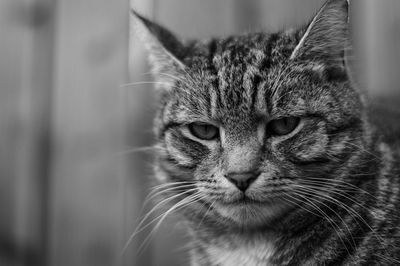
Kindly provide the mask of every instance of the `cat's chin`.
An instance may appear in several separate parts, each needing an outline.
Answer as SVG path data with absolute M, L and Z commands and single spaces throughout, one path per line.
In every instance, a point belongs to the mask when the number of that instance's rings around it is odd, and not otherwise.
M 224 218 L 224 222 L 228 222 L 235 226 L 242 228 L 246 228 L 250 229 L 258 227 L 267 227 L 272 226 L 272 222 L 277 220 L 281 216 L 289 210 L 290 206 L 284 202 L 269 202 L 263 203 L 244 200 L 231 203 L 225 203 L 221 202 L 215 204 L 215 209 L 219 214 L 220 216 Z

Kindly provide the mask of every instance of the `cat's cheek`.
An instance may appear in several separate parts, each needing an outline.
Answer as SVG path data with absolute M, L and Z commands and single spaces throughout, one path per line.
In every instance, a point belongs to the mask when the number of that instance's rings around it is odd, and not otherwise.
M 314 134 L 309 136 L 305 139 L 299 144 L 294 146 L 293 149 L 293 154 L 296 159 L 300 161 L 306 162 L 311 161 L 315 159 L 321 159 L 321 157 L 325 157 L 328 144 L 329 140 L 328 136 L 324 134 Z
M 154 169 L 153 167 L 156 178 L 162 183 L 169 182 L 177 182 L 193 180 L 193 173 L 192 169 L 179 166 L 167 160 L 158 160 L 155 164 Z
M 269 182 L 270 179 L 271 180 L 276 179 L 276 178 L 281 176 L 280 174 L 281 172 L 279 164 L 278 164 L 272 160 L 268 159 L 266 159 L 261 163 L 260 170 L 261 173 L 259 178 L 254 182 L 254 186 L 258 184 L 258 182 L 264 182 L 262 183 Z
M 198 165 L 201 160 L 210 153 L 209 148 L 197 142 L 190 139 L 185 136 L 178 130 L 171 130 L 166 132 L 164 141 L 166 149 L 166 154 L 168 159 L 176 162 L 180 166 L 189 168 L 193 168 Z
M 282 143 L 278 149 L 281 154 L 284 153 L 287 160 L 295 162 L 305 163 L 323 159 L 326 157 L 327 150 L 329 143 L 329 139 L 328 135 L 326 131 L 325 123 L 321 122 L 316 123 L 309 123 L 297 136 Z

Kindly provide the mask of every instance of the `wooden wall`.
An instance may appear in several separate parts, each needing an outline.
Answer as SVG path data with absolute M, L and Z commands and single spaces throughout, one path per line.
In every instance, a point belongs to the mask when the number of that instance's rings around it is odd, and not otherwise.
M 41 265 L 45 263 L 47 237 L 49 176 L 48 171 L 50 155 L 50 122 L 52 98 L 54 20 L 52 13 L 54 9 L 53 1 L 41 0 L 36 2 L 28 1 L 0 1 L 0 34 L 1 38 L 0 57 L 0 177 L 1 198 L 0 203 L 1 226 L 0 231 L 0 262 L 4 265 Z
M 138 222 L 142 202 L 148 190 L 151 165 L 149 153 L 129 152 L 132 148 L 152 145 L 151 126 L 155 100 L 151 86 L 120 86 L 126 83 L 149 80 L 146 53 L 134 32 L 129 32 L 129 6 L 166 26 L 184 38 L 220 36 L 247 30 L 264 28 L 274 30 L 307 22 L 325 0 L 131 0 L 131 4 L 126 0 L 1 0 L 0 5 L 0 260 L 0 265 L 20 266 L 35 265 L 41 266 L 134 265 L 186 265 L 180 251 L 185 240 L 175 237 L 181 233 L 178 227 L 173 233 L 169 229 L 177 220 L 171 219 L 139 257 L 135 254 L 145 236 L 135 238 L 121 257 L 122 249 Z M 399 91 L 400 6 L 398 0 L 366 1 L 352 1 L 353 26 L 357 71 L 360 81 L 373 95 L 396 95 Z
M 400 59 L 400 1 L 394 0 L 387 0 L 379 1 L 367 0 L 365 7 L 365 12 L 358 14 L 365 24 L 363 28 L 365 33 L 364 43 L 367 61 L 365 62 L 366 80 L 367 86 L 373 97 L 381 95 L 388 97 L 392 97 L 396 94 L 396 99 L 399 99 L 400 91 L 399 63 Z
M 89 0 L 85 1 L 67 0 L 27 0 L 23 1 L 3 0 L 0 4 L 1 61 L 0 66 L 0 167 L 1 200 L 0 205 L 0 265 L 97 265 L 111 265 L 119 256 L 124 240 L 125 211 L 124 207 L 125 183 L 132 177 L 128 176 L 126 157 L 117 155 L 125 150 L 127 121 L 125 109 L 125 97 L 119 86 L 128 81 L 128 17 L 129 3 L 125 1 Z
M 128 179 L 125 157 L 119 155 L 125 148 L 126 114 L 124 108 L 124 95 L 119 86 L 127 82 L 128 12 L 128 3 L 124 1 L 92 0 L 81 1 L 59 0 L 56 7 L 56 23 L 54 53 L 55 58 L 51 124 L 52 136 L 51 181 L 49 221 L 48 265 L 80 265 L 112 265 L 119 255 L 123 239 L 124 209 L 124 186 Z

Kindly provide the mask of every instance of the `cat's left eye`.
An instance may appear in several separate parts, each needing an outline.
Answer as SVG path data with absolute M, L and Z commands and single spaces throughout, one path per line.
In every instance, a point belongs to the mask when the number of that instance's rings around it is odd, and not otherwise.
M 204 140 L 213 140 L 219 137 L 219 129 L 216 127 L 212 125 L 203 123 L 193 123 L 188 125 L 189 130 L 192 135 L 199 139 Z
M 287 118 L 283 118 L 270 121 L 268 125 L 268 130 L 272 135 L 279 136 L 287 135 L 297 128 L 300 122 L 300 118 L 298 117 L 285 117 Z

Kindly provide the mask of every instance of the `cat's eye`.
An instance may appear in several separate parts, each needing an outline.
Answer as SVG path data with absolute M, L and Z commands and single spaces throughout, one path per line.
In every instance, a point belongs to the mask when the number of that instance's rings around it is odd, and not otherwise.
M 300 122 L 300 118 L 298 117 L 287 117 L 279 119 L 275 120 L 272 120 L 268 125 L 268 130 L 272 135 L 279 136 L 287 135 L 288 134 L 295 130 Z
M 188 128 L 191 134 L 197 138 L 203 140 L 213 140 L 219 137 L 219 129 L 216 127 L 212 125 L 204 123 L 193 123 L 188 125 Z

